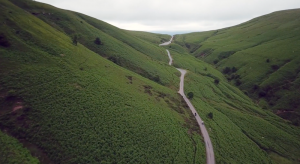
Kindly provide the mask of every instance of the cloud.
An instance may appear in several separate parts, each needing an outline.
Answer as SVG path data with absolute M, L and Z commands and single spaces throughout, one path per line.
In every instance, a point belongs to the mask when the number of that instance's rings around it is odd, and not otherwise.
M 190 31 L 194 30 L 199 31 L 221 28 L 234 25 L 253 18 L 262 15 L 275 11 L 280 10 L 296 8 L 300 8 L 300 0 L 263 0 L 265 1 L 257 0 L 246 1 L 244 0 L 171 0 L 173 1 L 165 0 L 104 0 L 91 0 L 87 1 L 83 0 L 38 0 L 58 7 L 83 13 L 112 24 L 124 29 L 134 30 L 138 29 L 148 31 L 153 31 L 162 30 L 166 31 L 179 30 Z

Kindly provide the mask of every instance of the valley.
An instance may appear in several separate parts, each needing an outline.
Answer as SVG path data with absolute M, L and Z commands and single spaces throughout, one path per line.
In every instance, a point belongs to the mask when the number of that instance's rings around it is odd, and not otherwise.
M 298 115 L 298 56 L 299 32 L 297 27 L 299 10 L 283 11 L 260 17 L 233 27 L 198 33 L 175 35 L 170 39 L 169 35 L 124 30 L 92 17 L 76 12 L 57 8 L 47 4 L 29 0 L 0 0 L 0 19 L 2 23 L 0 30 L 0 152 L 3 156 L 0 163 L 151 163 L 252 163 L 297 164 L 300 159 L 300 130 L 297 123 Z

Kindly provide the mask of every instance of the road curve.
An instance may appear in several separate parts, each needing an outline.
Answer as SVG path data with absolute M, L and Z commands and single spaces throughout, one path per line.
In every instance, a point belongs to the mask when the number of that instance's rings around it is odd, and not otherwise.
M 202 135 L 203 136 L 206 150 L 206 163 L 209 164 L 215 164 L 215 161 L 213 147 L 210 140 L 209 135 L 203 122 L 196 110 L 192 104 L 189 100 L 184 93 L 184 79 L 185 75 L 187 72 L 186 70 L 178 68 L 176 68 L 177 70 L 181 72 L 180 83 L 180 87 L 178 92 L 183 98 L 187 104 L 194 115 L 200 128 Z M 168 50 L 166 50 L 168 54 L 170 60 L 169 65 L 172 65 L 172 62 L 173 60 Z M 171 43 L 173 38 L 173 35 L 169 42 L 166 42 L 162 44 L 159 45 L 167 45 Z
M 173 35 L 170 40 L 170 41 L 160 44 L 159 45 L 159 46 L 163 46 L 171 44 L 171 43 L 173 39 Z
M 168 54 L 169 60 L 169 64 L 171 67 L 173 60 L 173 59 L 170 54 L 169 50 L 166 49 L 166 50 Z

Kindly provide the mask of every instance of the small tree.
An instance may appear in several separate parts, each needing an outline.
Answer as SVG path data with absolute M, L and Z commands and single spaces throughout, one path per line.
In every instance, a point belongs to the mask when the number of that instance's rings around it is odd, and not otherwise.
M 73 44 L 77 46 L 78 41 L 77 40 L 78 38 L 76 34 L 73 38 Z
M 215 79 L 214 82 L 215 84 L 219 84 L 219 79 Z
M 99 37 L 97 37 L 94 42 L 95 44 L 99 45 L 103 44 L 102 43 Z
M 231 72 L 231 68 L 230 67 L 226 67 L 223 69 L 223 73 L 226 74 L 230 73 Z
M 187 93 L 188 99 L 192 99 L 193 97 L 193 92 L 189 92 L 188 95 Z
M 209 112 L 207 116 L 211 119 L 213 119 L 213 113 L 211 111 L 210 114 Z
M 216 59 L 216 60 L 213 61 L 214 64 L 216 64 L 220 61 Z
M 10 43 L 7 39 L 5 35 L 4 34 L 0 34 L 0 46 L 6 47 L 10 47 L 11 44 Z
M 232 71 L 233 73 L 237 71 L 237 68 L 236 67 L 232 67 Z

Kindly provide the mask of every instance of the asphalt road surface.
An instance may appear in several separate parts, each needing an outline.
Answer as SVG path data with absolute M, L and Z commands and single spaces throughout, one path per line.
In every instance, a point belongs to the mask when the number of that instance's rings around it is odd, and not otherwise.
M 189 100 L 184 93 L 184 79 L 185 75 L 187 72 L 186 70 L 178 68 L 176 68 L 177 70 L 181 72 L 180 83 L 180 87 L 178 92 L 183 98 L 186 102 L 196 119 L 200 128 L 202 135 L 203 136 L 206 150 L 206 158 L 207 164 L 215 164 L 215 161 L 213 147 L 208 133 L 203 121 L 202 120 L 192 104 Z M 169 65 L 172 65 L 173 60 L 168 50 L 166 50 L 168 54 L 170 61 L 169 60 Z M 173 37 L 173 35 L 170 40 L 170 41 L 160 44 L 159 46 L 169 45 L 172 41 Z

